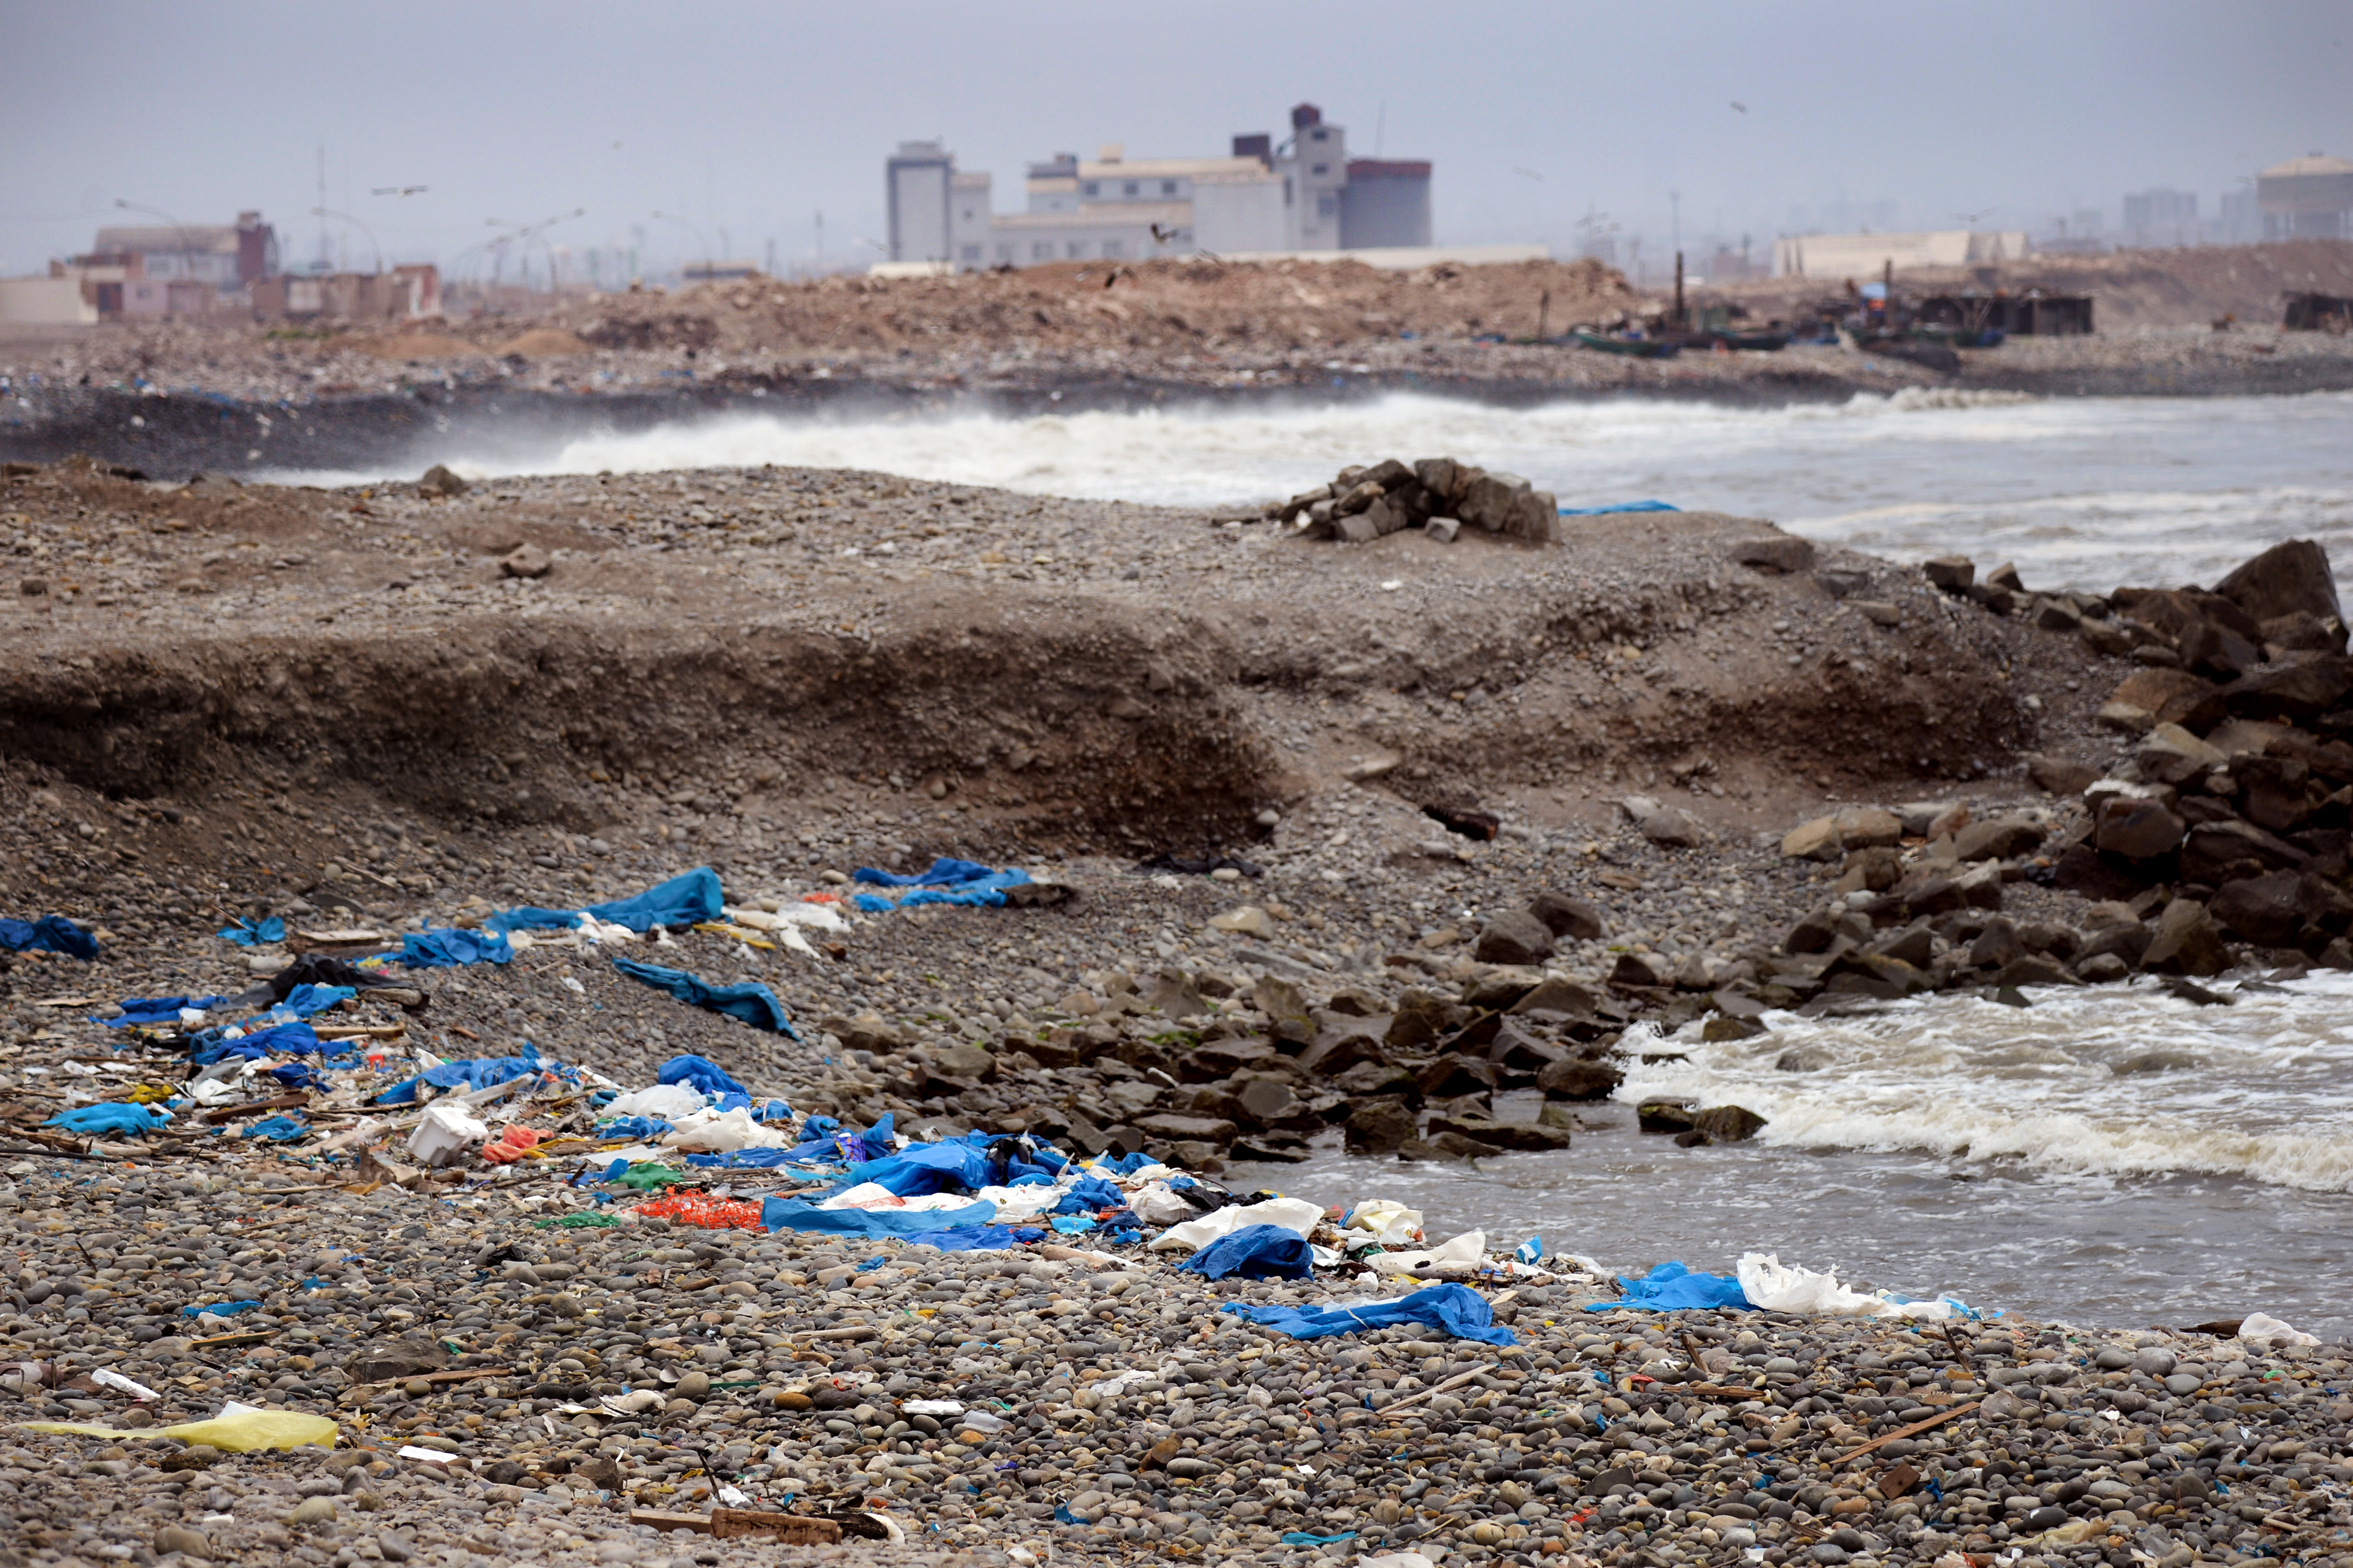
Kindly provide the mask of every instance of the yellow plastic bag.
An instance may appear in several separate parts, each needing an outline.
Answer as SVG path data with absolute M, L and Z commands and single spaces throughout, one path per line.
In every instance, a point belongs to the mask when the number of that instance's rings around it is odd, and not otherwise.
M 121 1441 L 168 1438 L 191 1446 L 206 1445 L 226 1453 L 245 1453 L 267 1449 L 283 1450 L 311 1445 L 332 1447 L 340 1433 L 336 1423 L 329 1418 L 296 1412 L 246 1410 L 202 1421 L 160 1428 L 119 1430 L 92 1425 L 59 1423 L 25 1423 L 22 1429 L 47 1434 L 94 1436 Z

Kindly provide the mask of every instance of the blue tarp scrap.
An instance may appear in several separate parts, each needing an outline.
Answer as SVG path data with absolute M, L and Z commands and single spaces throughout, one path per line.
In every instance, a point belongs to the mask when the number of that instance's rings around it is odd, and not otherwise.
M 1240 1228 L 1202 1247 L 1178 1266 L 1181 1271 L 1199 1273 L 1215 1281 L 1237 1273 L 1252 1279 L 1308 1277 L 1313 1268 L 1313 1252 L 1306 1239 L 1296 1232 L 1279 1225 L 1257 1224 Z
M 478 1090 L 543 1071 L 553 1071 L 570 1078 L 575 1071 L 543 1055 L 526 1042 L 525 1054 L 502 1057 L 484 1057 L 444 1062 L 375 1096 L 375 1103 L 381 1105 L 414 1104 L 420 1083 L 443 1090 Z
M 342 1001 L 356 998 L 356 989 L 352 987 L 303 983 L 292 987 L 286 998 L 273 1006 L 267 1016 L 282 1021 L 308 1018 L 334 1007 Z
M 1620 1276 L 1618 1281 L 1625 1298 L 1615 1302 L 1588 1303 L 1588 1312 L 1624 1308 L 1664 1310 L 1731 1308 L 1753 1309 L 1735 1277 L 1695 1273 L 1679 1261 L 1659 1264 L 1649 1275 L 1638 1279 Z
M 599 1138 L 624 1139 L 642 1142 L 657 1139 L 674 1130 L 671 1123 L 662 1119 L 642 1116 L 628 1116 L 598 1124 L 596 1134 Z
M 846 1173 L 840 1190 L 867 1182 L 876 1182 L 901 1198 L 944 1192 L 975 1192 L 989 1184 L 989 1162 L 985 1134 L 926 1144 L 911 1144 L 907 1149 L 855 1165 Z
M 246 1128 L 241 1136 L 248 1139 L 257 1139 L 279 1142 L 290 1141 L 307 1135 L 311 1130 L 308 1124 L 299 1119 L 280 1114 L 274 1115 Z
M 283 918 L 273 916 L 259 921 L 240 919 L 216 933 L 219 938 L 243 947 L 280 943 L 285 939 L 286 927 Z
M 110 1135 L 141 1136 L 162 1128 L 171 1120 L 171 1113 L 161 1106 L 110 1102 L 67 1109 L 40 1125 L 81 1136 Z
M 512 959 L 513 948 L 503 932 L 450 927 L 404 934 L 398 962 L 408 968 L 461 967 L 486 962 L 503 965 Z
M 1087 1168 L 1092 1171 L 1104 1172 L 1122 1177 L 1134 1176 L 1138 1171 L 1159 1162 L 1151 1156 L 1141 1151 L 1095 1160 Z
M 88 961 L 97 959 L 100 947 L 90 931 L 63 916 L 50 915 L 31 922 L 0 917 L 0 947 L 12 951 L 47 951 Z
M 997 1213 L 995 1204 L 982 1201 L 957 1209 L 936 1211 L 871 1211 L 853 1209 L 826 1210 L 807 1199 L 771 1197 L 763 1205 L 761 1219 L 764 1229 L 874 1237 L 895 1236 L 903 1237 L 928 1230 L 949 1230 L 993 1223 Z
M 1283 1533 L 1280 1538 L 1282 1544 L 1293 1546 L 1316 1546 L 1339 1543 L 1356 1539 L 1357 1532 L 1352 1531 L 1321 1536 L 1311 1532 L 1295 1531 Z
M 753 981 L 715 988 L 688 972 L 617 956 L 612 961 L 616 969 L 626 977 L 669 992 L 683 1002 L 733 1017 L 749 1025 L 800 1039 L 779 1000 L 766 984 Z
M 743 1169 L 776 1169 L 792 1161 L 795 1151 L 783 1149 L 749 1148 L 721 1153 L 686 1155 L 687 1164 L 702 1168 Z
M 681 1054 L 664 1062 L 658 1072 L 658 1083 L 667 1086 L 683 1084 L 709 1096 L 744 1096 L 743 1108 L 749 1108 L 748 1089 L 714 1063 L 701 1055 Z M 721 1110 L 732 1108 L 722 1100 Z
M 1582 508 L 1558 507 L 1557 514 L 1563 516 L 1590 516 L 1620 514 L 1669 513 L 1679 512 L 1679 508 L 1661 501 L 1652 499 Z
M 579 914 L 586 912 L 604 923 L 622 926 L 641 935 L 656 925 L 675 927 L 720 919 L 724 909 L 722 884 L 715 871 L 701 866 L 627 899 L 586 906 L 585 910 L 558 910 L 527 906 L 493 915 L 486 924 L 490 929 L 502 933 L 519 929 L 576 929 Z
M 216 996 L 174 996 L 142 999 L 124 999 L 120 1005 L 121 1010 L 120 1017 L 102 1021 L 111 1028 L 150 1026 L 176 1023 L 183 1009 L 207 1010 L 227 999 Z
M 180 1313 L 183 1318 L 192 1319 L 207 1313 L 219 1318 L 231 1318 L 259 1308 L 263 1304 L 258 1299 L 243 1299 L 183 1307 Z
M 209 1066 L 227 1059 L 259 1060 L 267 1056 L 324 1054 L 325 1048 L 309 1022 L 295 1020 L 251 1030 L 234 1039 L 209 1030 L 200 1036 L 191 1052 L 191 1060 L 197 1066 Z
M 1102 1176 L 1091 1173 L 1082 1177 L 1056 1206 L 1053 1212 L 1061 1214 L 1095 1214 L 1104 1210 L 1125 1207 L 1126 1196 L 1114 1183 Z
M 1029 1245 L 1044 1238 L 1047 1233 L 1036 1227 L 990 1224 L 976 1224 L 911 1233 L 903 1238 L 909 1245 L 929 1245 L 945 1252 L 999 1250 L 1018 1245 Z
M 1424 1287 L 1393 1300 L 1365 1306 L 1309 1307 L 1226 1305 L 1223 1309 L 1295 1339 L 1311 1339 L 1413 1323 L 1440 1330 L 1453 1337 L 1503 1347 L 1518 1342 L 1511 1330 L 1494 1326 L 1489 1303 L 1478 1292 L 1458 1283 L 1445 1283 Z
M 924 872 L 904 876 L 865 866 L 854 872 L 854 881 L 871 886 L 913 889 L 894 900 L 872 894 L 853 895 L 853 904 L 866 912 L 885 912 L 896 908 L 937 905 L 985 907 L 1001 906 L 1006 901 L 1003 889 L 1028 885 L 1031 879 L 1018 868 L 996 869 L 976 863 L 942 857 Z

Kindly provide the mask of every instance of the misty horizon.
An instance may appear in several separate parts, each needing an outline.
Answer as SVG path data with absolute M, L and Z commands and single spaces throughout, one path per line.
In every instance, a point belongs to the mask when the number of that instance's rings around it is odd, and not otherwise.
M 1222 156 L 1236 132 L 1285 131 L 1290 106 L 1309 101 L 1347 131 L 1352 155 L 1431 160 L 1435 239 L 1442 244 L 1541 243 L 1573 257 L 1588 223 L 1658 265 L 1677 238 L 1689 251 L 1808 231 L 1973 227 L 2042 232 L 2095 215 L 2112 229 L 2126 193 L 2169 187 L 2196 195 L 2202 217 L 2264 165 L 2316 151 L 2353 153 L 2353 2 L 2302 0 L 2247 18 L 2189 5 L 1982 8 L 1957 39 L 1950 18 L 1826 2 L 1752 16 L 1687 5 L 1630 17 L 1461 5 L 1430 37 L 1427 14 L 1391 3 L 1358 8 L 1335 32 L 1318 13 L 1215 6 L 1116 18 L 1061 5 L 992 17 L 932 5 L 902 9 L 888 26 L 828 12 L 711 4 L 657 17 L 615 6 L 409 7 L 389 31 L 383 17 L 266 4 L 215 12 L 103 0 L 85 8 L 20 13 L 5 62 L 12 177 L 0 210 L 0 274 L 36 273 L 120 223 L 218 224 L 251 209 L 277 227 L 289 265 L 459 261 L 504 228 L 545 221 L 550 246 L 633 250 L 647 276 L 707 255 L 794 270 L 868 264 L 885 238 L 883 161 L 902 141 L 941 139 L 965 169 L 995 175 L 997 211 L 1014 211 L 1029 162 L 1118 143 L 1131 158 Z

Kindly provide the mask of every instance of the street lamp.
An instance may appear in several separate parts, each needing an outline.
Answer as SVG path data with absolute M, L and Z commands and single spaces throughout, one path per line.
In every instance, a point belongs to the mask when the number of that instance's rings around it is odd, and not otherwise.
M 187 228 L 175 217 L 161 209 L 117 198 L 113 204 L 116 207 L 162 217 L 174 228 L 180 241 L 180 252 L 185 274 L 193 281 L 193 251 L 188 243 Z
M 714 260 L 706 238 L 699 228 L 691 221 L 678 215 L 654 211 L 649 215 L 653 217 L 679 223 L 694 234 L 702 250 L 705 262 L 705 283 L 711 282 L 715 273 Z
M 383 270 L 380 247 L 368 226 L 351 215 L 321 207 L 311 208 L 311 215 L 340 219 L 361 228 L 364 236 L 369 238 L 375 263 L 375 274 L 381 276 Z
M 533 225 L 507 224 L 514 232 L 506 238 L 525 241 L 536 238 L 540 242 L 547 259 L 550 272 L 551 294 L 557 290 L 556 268 L 552 248 L 544 238 L 544 230 L 558 224 L 585 215 L 585 207 L 557 215 Z M 492 217 L 485 221 L 494 226 L 508 222 Z

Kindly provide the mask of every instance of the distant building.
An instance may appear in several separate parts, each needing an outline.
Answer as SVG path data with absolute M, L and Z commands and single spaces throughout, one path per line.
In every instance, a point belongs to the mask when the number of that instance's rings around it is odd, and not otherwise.
M 2157 188 L 2123 197 L 2124 244 L 2134 248 L 2175 247 L 2194 244 L 2200 237 L 2197 195 L 2168 188 Z
M 1879 276 L 1891 263 L 1896 270 L 1982 265 L 2021 259 L 2031 252 L 2024 231 L 1995 232 L 1956 230 L 1882 234 L 1818 235 L 1778 238 L 1775 243 L 1773 270 L 1777 276 L 1864 280 Z
M 722 281 L 742 281 L 759 274 L 760 269 L 756 260 L 720 260 L 687 262 L 681 269 L 683 281 L 688 285 Z
M 263 222 L 259 212 L 243 212 L 233 225 L 183 225 L 111 227 L 98 230 L 90 260 L 95 264 L 103 257 L 115 265 L 135 266 L 134 277 L 160 282 L 188 281 L 208 284 L 220 291 L 235 291 L 280 271 L 280 248 L 274 227 Z
M 952 154 L 937 142 L 904 143 L 885 163 L 892 262 L 934 263 L 960 269 L 1081 260 L 1130 260 L 1199 253 L 1239 254 L 1424 247 L 1430 244 L 1430 163 L 1347 159 L 1345 128 L 1325 122 L 1316 105 L 1302 103 L 1292 110 L 1292 136 L 1278 145 L 1267 132 L 1236 135 L 1228 157 L 1129 160 L 1120 144 L 1104 145 L 1092 162 L 1066 153 L 1028 167 L 1023 211 L 995 214 L 989 175 L 956 171 Z
M 2258 175 L 2256 194 L 2266 240 L 2353 238 L 2353 161 L 2316 154 L 2266 168 Z

